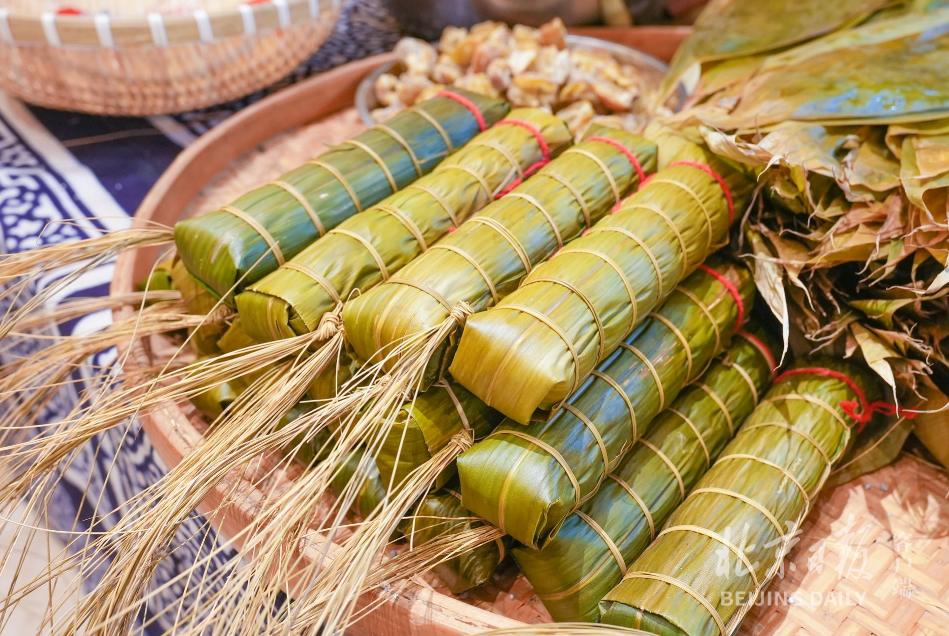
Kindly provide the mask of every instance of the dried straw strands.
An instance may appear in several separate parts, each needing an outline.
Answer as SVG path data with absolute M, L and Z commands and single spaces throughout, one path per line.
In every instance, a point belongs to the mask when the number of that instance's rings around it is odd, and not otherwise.
M 753 300 L 754 286 L 749 270 L 741 266 L 718 262 L 697 271 L 677 288 L 660 310 L 648 318 L 641 332 L 635 333 L 612 354 L 548 422 L 533 422 L 526 427 L 508 420 L 493 433 L 457 459 L 464 506 L 530 547 L 542 547 L 569 515 L 595 494 L 616 462 L 647 429 L 653 418 L 673 401 L 685 384 L 697 378 L 738 328 Z
M 604 623 L 642 627 L 661 635 L 690 636 L 723 636 L 731 634 L 771 579 L 779 572 L 785 555 L 794 542 L 798 529 L 835 465 L 850 446 L 854 428 L 863 414 L 872 414 L 880 403 L 870 402 L 878 392 L 877 382 L 869 371 L 855 364 L 827 358 L 803 358 L 781 375 L 709 471 L 664 526 L 654 543 L 631 565 L 622 583 L 607 595 L 601 607 Z
M 476 137 L 444 161 L 431 173 L 361 213 L 348 219 L 269 275 L 236 297 L 237 306 L 247 332 L 257 340 L 264 341 L 308 333 L 317 328 L 323 315 L 345 300 L 356 289 L 363 291 L 394 276 L 401 268 L 498 196 L 560 154 L 573 141 L 565 122 L 539 109 L 514 109 L 507 117 Z
M 750 202 L 752 183 L 743 173 L 696 145 L 683 145 L 675 160 L 649 179 L 613 213 L 526 276 L 518 289 L 488 311 L 469 318 L 450 370 L 456 380 L 488 404 L 515 421 L 525 425 L 532 419 L 544 419 L 582 385 L 584 380 L 684 278 L 727 241 L 729 226 Z
M 503 417 L 469 392 L 449 379 L 437 382 L 425 392 L 418 395 L 414 400 L 405 403 L 395 421 L 387 430 L 385 437 L 375 455 L 376 462 L 385 480 L 398 484 L 412 472 L 430 460 L 449 443 L 454 436 L 465 431 L 470 431 L 474 440 L 480 439 L 486 436 L 500 424 Z M 453 463 L 450 468 L 439 475 L 434 484 L 434 488 L 440 488 L 448 483 L 455 473 Z M 377 425 L 383 430 L 387 424 L 381 420 Z
M 554 620 L 599 622 L 598 602 L 621 580 L 631 562 L 650 544 L 667 519 L 717 457 L 770 384 L 775 369 L 774 344 L 760 330 L 740 331 L 725 354 L 695 383 L 686 388 L 670 406 L 656 417 L 645 436 L 637 440 L 595 495 L 563 523 L 556 536 L 540 551 L 518 546 L 511 552 Z

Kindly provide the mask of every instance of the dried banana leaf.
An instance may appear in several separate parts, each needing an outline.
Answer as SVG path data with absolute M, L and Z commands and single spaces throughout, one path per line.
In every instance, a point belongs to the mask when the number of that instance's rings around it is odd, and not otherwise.
M 629 564 L 642 553 L 676 507 L 715 460 L 771 382 L 775 370 L 774 344 L 760 329 L 753 332 L 740 332 L 729 349 L 698 381 L 684 390 L 669 407 L 656 417 L 645 436 L 637 440 L 593 498 L 566 520 L 556 535 L 540 551 L 518 546 L 513 549 L 512 555 L 555 621 L 599 621 L 598 602 L 621 580 Z
M 853 24 L 867 17 L 876 11 L 891 4 L 890 0 L 845 0 L 831 4 L 815 0 L 715 0 L 706 5 L 694 24 L 694 32 L 678 49 L 662 86 L 663 94 L 670 94 L 682 77 L 693 65 L 755 55 L 788 47 Z
M 413 514 L 400 525 L 400 529 L 411 546 L 423 544 L 432 540 L 443 534 L 463 532 L 484 525 L 462 507 L 460 494 L 449 487 L 425 496 L 415 508 Z M 480 546 L 435 566 L 433 570 L 455 595 L 483 584 L 489 580 L 506 554 L 505 538 Z
M 363 212 L 348 219 L 275 271 L 235 298 L 247 331 L 258 340 L 264 341 L 304 334 L 316 330 L 323 315 L 345 300 L 356 288 L 363 292 L 395 275 L 406 264 L 491 201 L 517 179 L 522 179 L 527 171 L 533 172 L 568 147 L 572 141 L 570 131 L 564 122 L 540 109 L 526 108 L 512 110 L 508 116 L 475 138 L 440 164 L 433 172 Z
M 377 466 L 386 483 L 399 483 L 410 473 L 429 460 L 451 440 L 454 435 L 467 428 L 473 432 L 475 440 L 483 438 L 497 427 L 503 418 L 500 414 L 488 407 L 464 388 L 446 379 L 437 382 L 425 392 L 403 406 L 395 424 L 387 429 L 387 434 L 375 457 Z M 450 468 L 435 481 L 434 488 L 440 488 L 446 485 L 455 474 L 455 466 Z
M 754 129 L 793 120 L 831 124 L 892 123 L 931 120 L 946 117 L 949 112 L 949 67 L 945 63 L 949 45 L 949 8 L 922 14 L 913 13 L 892 19 L 876 21 L 861 27 L 836 33 L 769 58 L 755 75 L 742 84 L 710 98 L 712 107 L 699 116 L 708 124 L 723 129 Z
M 484 309 L 515 289 L 522 277 L 597 220 L 639 183 L 645 173 L 655 166 L 656 146 L 639 136 L 619 130 L 592 126 L 584 143 L 570 149 L 505 196 L 486 207 L 456 231 L 401 270 L 398 277 L 376 287 L 346 304 L 343 312 L 344 330 L 356 353 L 365 360 L 378 360 L 395 346 L 413 336 L 434 329 L 449 319 L 456 304 L 465 303 L 474 311 Z M 429 384 L 443 373 L 452 341 L 432 357 L 427 380 Z
M 545 419 L 579 388 L 588 374 L 618 346 L 655 307 L 714 251 L 727 242 L 730 223 L 749 205 L 754 183 L 742 172 L 697 145 L 683 144 L 677 157 L 625 201 L 619 209 L 525 276 L 519 288 L 491 309 L 468 318 L 450 371 L 455 380 L 494 408 L 520 424 Z
M 925 399 L 925 409 L 932 413 L 919 413 L 914 421 L 914 433 L 926 449 L 949 471 L 949 417 L 947 417 L 946 410 L 949 405 L 949 399 L 927 382 L 920 385 L 921 394 Z
M 224 208 L 175 224 L 175 240 L 179 255 L 191 273 L 219 297 L 223 297 L 258 280 L 298 254 L 302 249 L 350 216 L 374 204 L 430 171 L 444 158 L 508 112 L 508 105 L 499 100 L 471 93 L 459 91 L 435 97 L 394 117 L 384 125 L 378 125 L 268 184 L 251 191 Z
M 606 359 L 548 422 L 535 422 L 525 427 L 509 420 L 457 459 L 464 506 L 531 548 L 542 547 L 556 533 L 565 519 L 596 493 L 612 467 L 630 447 L 633 440 L 645 433 L 654 417 L 674 400 L 682 388 L 701 374 L 715 354 L 721 351 L 753 301 L 754 287 L 750 272 L 742 266 L 713 261 L 712 265 L 696 272 L 682 283 L 656 314 L 645 321 L 643 328 Z
M 675 511 L 650 547 L 630 567 L 624 581 L 608 594 L 601 605 L 604 623 L 639 627 L 661 635 L 722 636 L 733 633 L 760 593 L 781 568 L 785 554 L 796 541 L 796 533 L 836 463 L 843 457 L 853 440 L 854 415 L 869 413 L 868 402 L 879 394 L 875 379 L 868 370 L 854 364 L 828 358 L 803 358 L 777 380 L 732 441 L 682 505 Z

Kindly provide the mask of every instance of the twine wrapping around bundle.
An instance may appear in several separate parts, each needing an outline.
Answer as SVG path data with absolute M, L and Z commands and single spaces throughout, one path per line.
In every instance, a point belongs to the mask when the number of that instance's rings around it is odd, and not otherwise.
M 463 300 L 478 312 L 511 292 L 523 276 L 607 212 L 610 206 L 638 183 L 638 174 L 625 153 L 602 141 L 587 141 L 566 151 L 512 191 L 490 205 L 400 271 L 398 276 L 368 291 L 345 307 L 344 319 L 351 342 L 359 356 L 367 360 L 381 360 L 413 336 L 444 321 L 456 301 Z M 654 165 L 655 147 L 644 139 L 622 131 L 593 128 L 594 136 L 609 138 L 639 157 L 640 163 L 650 169 Z M 440 348 L 426 372 L 423 388 L 441 376 L 448 361 L 447 345 Z
M 375 126 L 295 169 L 245 194 L 222 208 L 179 222 L 174 227 L 179 257 L 193 276 L 219 298 L 233 304 L 232 295 L 259 280 L 296 256 L 305 248 L 355 214 L 387 197 L 435 168 L 454 148 L 465 144 L 481 131 L 486 122 L 494 123 L 508 112 L 509 107 L 500 100 L 456 91 L 446 92 L 397 115 L 383 125 Z
M 545 418 L 562 406 L 588 375 L 683 279 L 726 242 L 729 228 L 734 219 L 736 203 L 743 208 L 750 200 L 752 183 L 744 174 L 712 156 L 703 162 L 680 158 L 650 177 L 622 205 L 525 277 L 520 287 L 488 311 L 475 316 L 461 338 L 450 372 L 455 379 L 491 406 L 521 424 Z M 702 156 L 705 151 L 694 145 L 681 151 Z
M 668 517 L 724 448 L 741 423 L 752 411 L 773 377 L 774 361 L 764 334 L 742 333 L 704 375 L 683 391 L 668 408 L 656 417 L 645 436 L 639 439 L 611 472 L 597 494 L 566 520 L 555 537 L 540 550 L 517 547 L 512 551 L 519 566 L 554 619 L 599 622 L 599 600 L 625 576 L 629 565 L 655 538 Z
M 712 267 L 733 281 L 737 297 L 716 277 L 698 270 L 677 287 L 662 308 L 597 368 L 581 389 L 571 396 L 566 407 L 547 422 L 534 422 L 525 427 L 509 420 L 457 460 L 465 506 L 529 547 L 541 547 L 557 531 L 563 521 L 595 493 L 615 463 L 648 428 L 652 419 L 674 399 L 683 386 L 700 375 L 716 353 L 726 346 L 738 315 L 738 304 L 750 308 L 754 287 L 750 273 L 743 267 L 713 262 Z
M 725 636 L 733 632 L 780 566 L 814 500 L 830 474 L 851 444 L 851 425 L 841 403 L 877 391 L 877 382 L 869 372 L 849 362 L 817 358 L 799 360 L 792 370 L 780 376 L 709 471 L 669 519 L 655 542 L 631 565 L 624 581 L 608 594 L 601 606 L 604 623 L 642 626 L 659 634 L 686 634 L 690 636 Z M 814 368 L 829 370 L 830 374 L 812 373 Z M 727 597 L 746 599 L 738 603 L 728 602 Z M 690 554 L 688 559 L 675 559 L 676 554 Z

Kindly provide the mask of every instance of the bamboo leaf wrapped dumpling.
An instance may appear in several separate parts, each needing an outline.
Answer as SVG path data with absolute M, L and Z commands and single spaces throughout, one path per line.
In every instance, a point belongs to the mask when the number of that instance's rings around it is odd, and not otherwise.
M 439 164 L 432 173 L 340 224 L 278 269 L 236 297 L 237 306 L 249 334 L 262 341 L 309 333 L 317 328 L 323 315 L 358 289 L 363 291 L 394 276 L 402 267 L 490 202 L 499 194 L 559 155 L 571 142 L 571 133 L 564 122 L 540 109 L 523 108 L 515 110 Z
M 587 375 L 633 332 L 639 322 L 714 251 L 727 242 L 729 226 L 750 202 L 753 183 L 743 172 L 698 145 L 682 143 L 676 153 L 676 159 L 649 179 L 614 212 L 597 223 L 587 234 L 569 244 L 550 259 L 532 270 L 522 281 L 520 287 L 489 310 L 472 316 L 467 322 L 450 370 L 453 377 L 478 397 L 516 422 L 526 424 L 532 419 L 544 419 L 580 387 Z
M 258 280 L 298 254 L 306 246 L 354 214 L 374 204 L 430 171 L 442 160 L 508 112 L 507 104 L 497 99 L 461 91 L 445 91 L 437 96 L 399 114 L 384 124 L 377 125 L 309 162 L 240 197 L 228 206 L 176 223 L 174 233 L 179 255 L 192 275 L 218 297 L 225 297 L 237 286 L 241 288 Z
M 453 311 L 462 302 L 475 312 L 489 306 L 515 289 L 523 276 L 608 212 L 611 206 L 633 189 L 655 165 L 656 147 L 651 141 L 621 130 L 593 126 L 582 144 L 572 147 L 519 186 L 490 205 L 400 271 L 399 275 L 347 303 L 343 312 L 344 329 L 351 345 L 363 360 L 377 360 L 411 338 L 437 328 L 453 317 Z M 426 385 L 439 378 L 450 360 L 451 342 L 432 355 Z
M 533 422 L 525 427 L 508 419 L 493 433 L 461 455 L 457 461 L 464 506 L 529 547 L 542 547 L 556 532 L 565 519 L 596 492 L 615 463 L 648 428 L 653 418 L 672 402 L 685 385 L 699 376 L 713 357 L 725 347 L 753 301 L 754 285 L 750 272 L 743 266 L 714 261 L 685 280 L 654 315 L 596 370 L 560 411 L 547 422 Z
M 446 379 L 435 383 L 429 390 L 417 396 L 414 401 L 404 404 L 396 421 L 389 429 L 375 457 L 378 468 L 386 482 L 399 483 L 410 473 L 429 460 L 451 440 L 453 436 L 465 429 L 471 430 L 474 439 L 481 439 L 495 429 L 503 417 L 456 383 Z M 456 472 L 453 464 L 450 469 L 440 475 L 433 488 L 442 488 Z
M 723 453 L 669 520 L 657 539 L 630 567 L 623 581 L 605 597 L 601 607 L 604 623 L 637 627 L 665 636 L 725 636 L 732 633 L 778 570 L 797 532 L 835 464 L 843 457 L 854 437 L 853 428 L 866 421 L 873 412 L 879 392 L 877 381 L 867 369 L 850 362 L 817 357 L 798 360 L 791 369 L 780 376 Z
M 773 342 L 757 329 L 752 333 L 741 331 L 724 355 L 697 381 L 681 392 L 671 406 L 656 417 L 645 436 L 636 441 L 595 495 L 564 522 L 556 536 L 541 551 L 519 546 L 513 549 L 514 558 L 555 621 L 599 621 L 598 601 L 621 580 L 629 565 L 648 546 L 667 519 L 723 449 L 769 385 L 774 374 Z
M 443 488 L 437 492 L 426 495 L 415 508 L 411 516 L 406 518 L 400 528 L 411 545 L 418 545 L 434 539 L 442 534 L 456 533 L 484 525 L 472 516 L 461 504 L 461 495 L 453 488 Z M 501 538 L 463 553 L 458 556 L 438 564 L 432 569 L 454 594 L 459 594 L 487 582 L 506 555 L 506 539 Z

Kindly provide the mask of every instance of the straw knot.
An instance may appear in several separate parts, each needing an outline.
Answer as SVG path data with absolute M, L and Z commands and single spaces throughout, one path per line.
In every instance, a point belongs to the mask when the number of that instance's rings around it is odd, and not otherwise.
M 338 303 L 332 311 L 324 313 L 315 332 L 315 337 L 319 340 L 326 340 L 334 336 L 342 331 L 342 303 Z
M 452 308 L 450 312 L 450 317 L 457 323 L 459 327 L 464 327 L 468 316 L 474 313 L 474 309 L 466 301 L 458 301 Z
M 451 445 L 458 448 L 459 452 L 465 452 L 473 446 L 474 442 L 474 431 L 468 427 L 454 434 L 449 443 Z

